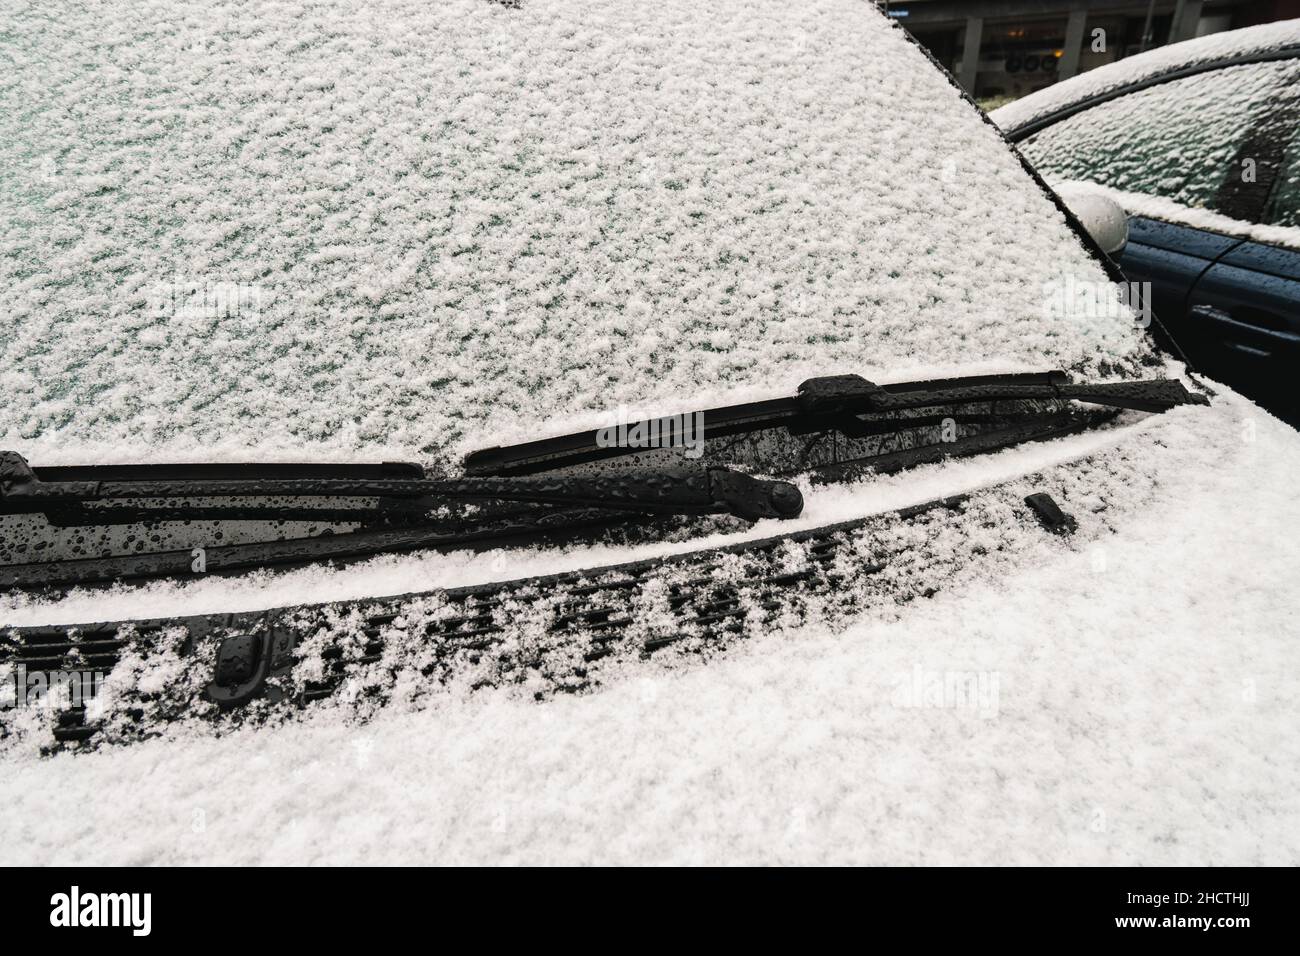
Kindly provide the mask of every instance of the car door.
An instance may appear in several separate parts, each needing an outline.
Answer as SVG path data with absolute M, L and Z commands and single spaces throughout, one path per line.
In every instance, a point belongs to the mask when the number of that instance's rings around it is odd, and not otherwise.
M 1300 131 L 1300 112 L 1290 100 L 1281 103 L 1253 137 L 1258 144 L 1263 187 L 1234 211 L 1242 217 L 1267 228 L 1256 231 L 1259 237 L 1239 242 L 1222 252 L 1195 283 L 1187 303 L 1189 325 L 1199 331 L 1204 339 L 1219 346 L 1214 355 L 1224 380 L 1240 383 L 1240 390 L 1294 425 L 1300 426 L 1300 390 L 1295 382 L 1300 370 Z M 1276 236 L 1277 242 L 1262 241 Z
M 1090 181 L 1129 194 L 1160 198 L 1158 216 L 1130 215 L 1130 242 L 1118 262 L 1131 281 L 1148 283 L 1151 306 L 1195 368 L 1230 385 L 1295 424 L 1300 423 L 1300 407 L 1285 383 L 1294 375 L 1300 337 L 1300 214 L 1294 211 L 1297 188 L 1294 160 L 1300 63 L 1293 59 L 1231 66 L 1141 89 L 1086 109 L 1028 136 L 1020 145 L 1026 156 L 1049 178 Z M 1247 237 L 1260 222 L 1279 226 L 1277 243 Z M 1150 203 L 1134 200 L 1128 205 L 1146 210 Z M 1296 243 L 1286 244 L 1293 228 Z
M 1250 241 L 1238 244 L 1221 256 L 1195 284 L 1187 304 L 1187 326 L 1196 333 L 1197 352 L 1201 354 L 1201 367 L 1212 376 L 1235 385 L 1239 391 L 1300 428 L 1300 390 L 1295 379 L 1300 372 L 1300 252 Z
M 1120 267 L 1131 280 L 1150 283 L 1150 303 L 1156 315 L 1167 321 L 1184 314 L 1192 289 L 1217 259 L 1241 243 L 1241 239 L 1225 236 L 1211 231 L 1140 216 L 1129 216 L 1129 242 L 1118 259 Z M 1185 332 L 1178 344 L 1188 347 L 1183 341 Z

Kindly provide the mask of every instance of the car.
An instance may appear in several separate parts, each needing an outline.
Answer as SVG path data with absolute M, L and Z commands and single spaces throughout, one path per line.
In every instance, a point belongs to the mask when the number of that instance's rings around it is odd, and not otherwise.
M 23 174 L 0 193 L 4 401 L 0 403 L 0 760 L 0 860 L 38 862 L 1232 862 L 1294 860 L 1297 851 L 1293 564 L 1300 555 L 1299 435 L 1224 385 L 1190 373 L 1121 294 L 1125 278 L 1057 196 L 904 30 L 869 3 L 544 1 L 369 5 L 246 1 L 197 5 L 177 24 L 155 6 L 69 9 L 22 33 L 0 102 L 0 157 Z
M 1230 385 L 1294 425 L 1300 425 L 1300 396 L 1293 385 L 1300 368 L 1300 139 L 1300 111 L 1295 94 L 1300 87 L 1300 19 L 1204 36 L 1117 61 L 1003 106 L 989 115 L 1032 163 L 1053 182 L 1075 182 L 1120 204 L 1129 214 L 1129 240 L 1118 261 L 1134 282 L 1149 283 L 1152 305 L 1194 367 Z

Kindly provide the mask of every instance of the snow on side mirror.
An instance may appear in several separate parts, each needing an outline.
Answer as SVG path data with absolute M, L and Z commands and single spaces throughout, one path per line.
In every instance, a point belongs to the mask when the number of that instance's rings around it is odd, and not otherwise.
M 1057 193 L 1084 227 L 1089 234 L 1108 255 L 1113 257 L 1121 253 L 1127 244 L 1128 234 L 1127 218 L 1124 209 L 1115 201 L 1084 186 L 1071 183 L 1063 183 L 1056 186 Z

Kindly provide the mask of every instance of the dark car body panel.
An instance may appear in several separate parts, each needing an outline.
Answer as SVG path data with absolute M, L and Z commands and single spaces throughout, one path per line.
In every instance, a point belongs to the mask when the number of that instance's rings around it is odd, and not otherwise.
M 1130 219 L 1130 240 L 1118 263 L 1132 282 L 1150 282 L 1151 305 L 1196 369 L 1217 380 L 1223 381 L 1292 424 L 1300 427 L 1300 392 L 1294 383 L 1300 370 L 1300 252 L 1189 227 L 1135 216 Z
M 1186 350 L 1186 330 L 1180 320 L 1193 287 L 1218 258 L 1241 241 L 1200 230 L 1139 217 L 1132 217 L 1129 222 L 1129 243 L 1118 259 L 1120 267 L 1131 281 L 1150 283 L 1150 303 L 1161 320 L 1166 323 L 1182 348 Z

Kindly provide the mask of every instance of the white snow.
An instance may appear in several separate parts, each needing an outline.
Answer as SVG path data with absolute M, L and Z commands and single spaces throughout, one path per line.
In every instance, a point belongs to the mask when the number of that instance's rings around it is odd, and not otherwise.
M 24 24 L 3 40 L 10 66 L 0 78 L 0 162 L 14 173 L 0 197 L 0 364 L 7 372 L 0 441 L 36 462 L 333 457 L 444 459 L 480 445 L 534 436 L 535 424 L 696 398 L 701 405 L 788 392 L 805 377 L 847 370 L 882 379 L 914 365 L 988 363 L 1126 369 L 1146 350 L 1124 322 L 1056 324 L 1041 315 L 1042 284 L 1065 272 L 1103 282 L 1053 206 L 1033 189 L 997 136 L 880 12 L 857 0 L 656 3 L 532 0 L 517 10 L 483 0 L 334 1 L 13 5 L 5 17 Z M 219 289 L 248 288 L 247 307 L 231 308 Z
M 1245 146 L 1252 127 L 1272 108 L 1276 99 L 1300 83 L 1299 59 L 1229 67 L 1142 90 L 1080 112 L 1028 137 L 1019 148 L 1042 173 L 1069 179 L 1085 179 L 1123 190 L 1162 196 L 1186 206 L 1205 206 L 1213 200 L 1230 174 L 1241 173 L 1237 152 Z
M 1099 461 L 1136 467 L 1131 492 L 1104 503 L 1113 530 L 1097 533 L 1099 516 L 1083 514 L 1080 542 L 1019 531 L 1017 549 L 957 587 L 837 631 L 811 627 L 759 637 L 702 666 L 651 660 L 597 694 L 536 704 L 505 692 L 451 695 L 419 713 L 387 713 L 361 726 L 328 709 L 304 723 L 225 736 L 168 738 L 86 755 L 10 760 L 0 785 L 0 862 L 8 864 L 593 862 L 698 863 L 1275 864 L 1300 863 L 1300 672 L 1291 570 L 1300 558 L 1296 506 L 1290 483 L 1300 463 L 1294 432 L 1237 398 L 1213 409 L 1186 409 Z M 976 689 L 967 697 L 945 694 L 939 684 L 954 675 Z
M 1153 209 L 1158 218 L 1292 246 L 1300 242 L 1300 229 L 1292 225 L 1251 224 L 1206 211 L 1217 199 L 1226 179 L 1247 173 L 1240 155 L 1254 126 L 1273 109 L 1278 99 L 1300 85 L 1300 58 L 1227 67 L 1138 91 L 1075 114 L 1031 135 L 1018 145 L 1024 155 L 1049 181 L 1086 181 L 1122 193 L 1122 204 L 1131 212 Z M 1296 175 L 1283 169 L 1282 176 Z
M 1041 117 L 1089 98 L 1157 76 L 1200 64 L 1270 52 L 1300 46 L 1300 19 L 1292 19 L 1212 34 L 1155 49 L 1101 66 L 1007 104 L 991 112 L 988 116 L 1002 129 L 1011 132 Z
M 2 41 L 15 67 L 0 76 L 0 161 L 20 175 L 0 193 L 0 361 L 5 371 L 0 443 L 41 461 L 407 457 L 441 463 L 470 448 L 607 423 L 620 405 L 666 412 L 788 394 L 802 378 L 846 371 L 885 381 L 961 372 L 1060 367 L 1097 378 L 1170 373 L 1125 314 L 1058 321 L 1042 307 L 1047 284 L 1106 279 L 990 128 L 870 4 L 848 0 L 646 3 L 527 0 L 518 11 L 485 0 L 167 4 L 5 8 L 28 27 Z M 159 739 L 42 759 L 14 733 L 0 773 L 0 863 L 689 862 L 1300 863 L 1300 712 L 1292 570 L 1300 557 L 1300 438 L 1226 390 L 1212 407 L 1125 418 L 1121 428 L 810 494 L 806 527 L 983 486 L 984 521 L 946 527 L 911 572 L 941 589 L 933 598 L 873 604 L 857 616 L 771 630 L 707 660 L 671 654 L 620 662 L 593 693 L 533 703 L 526 690 L 425 689 L 362 723 L 346 699 L 311 708 L 303 718 L 219 735 L 197 720 L 159 727 Z M 632 556 L 626 551 L 380 558 L 355 568 L 77 593 L 56 604 L 6 597 L 5 624 L 250 608 L 512 577 Z M 1014 517 L 1007 505 L 1045 483 L 1081 521 L 1069 540 Z M 943 692 L 953 674 L 978 688 L 973 704 Z M 139 681 L 183 680 L 164 660 Z

